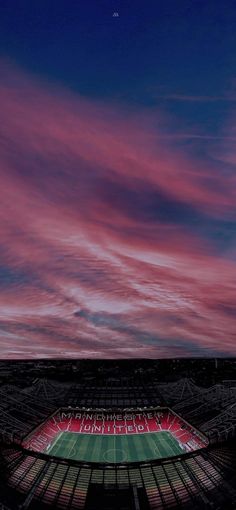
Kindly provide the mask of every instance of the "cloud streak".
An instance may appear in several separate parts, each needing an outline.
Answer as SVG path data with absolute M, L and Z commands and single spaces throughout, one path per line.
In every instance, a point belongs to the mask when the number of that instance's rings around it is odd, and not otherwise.
M 203 355 L 236 355 L 236 301 L 236 264 L 235 260 L 236 190 L 235 173 L 226 169 L 223 162 L 209 158 L 201 161 L 188 157 L 168 140 L 164 141 L 160 118 L 155 120 L 145 111 L 127 111 L 114 105 L 90 100 L 38 81 L 2 61 L 0 91 L 1 107 L 0 141 L 0 177 L 1 181 L 0 224 L 0 357 L 161 357 Z
M 162 94 L 158 95 L 155 95 L 155 98 L 161 100 L 167 101 L 192 102 L 208 103 L 208 102 L 212 103 L 219 102 L 235 102 L 236 100 L 236 95 L 234 94 L 226 94 L 221 96 L 205 95 L 197 95 L 175 94 L 166 94 L 160 95 Z

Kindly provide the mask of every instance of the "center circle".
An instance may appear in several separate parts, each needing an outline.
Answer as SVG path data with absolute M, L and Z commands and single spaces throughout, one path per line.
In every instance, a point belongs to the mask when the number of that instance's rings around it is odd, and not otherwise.
M 105 452 L 104 451 L 103 458 L 105 462 L 117 463 L 127 461 L 127 456 L 126 452 L 122 449 L 118 449 L 114 448 L 115 449 L 110 449 Z

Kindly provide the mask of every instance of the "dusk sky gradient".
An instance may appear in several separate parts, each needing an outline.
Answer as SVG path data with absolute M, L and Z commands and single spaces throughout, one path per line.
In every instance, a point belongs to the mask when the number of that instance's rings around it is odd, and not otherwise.
M 236 356 L 236 7 L 233 1 L 142 1 L 103 0 L 43 2 L 1 0 L 0 13 L 0 358 L 29 358 L 62 357 L 85 358 L 154 358 L 192 356 Z

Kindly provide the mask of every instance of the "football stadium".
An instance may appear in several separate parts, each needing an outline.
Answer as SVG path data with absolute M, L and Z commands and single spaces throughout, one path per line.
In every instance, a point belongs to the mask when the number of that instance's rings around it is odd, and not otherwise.
M 76 410 L 71 411 L 61 410 L 26 439 L 25 447 L 38 451 L 42 451 L 55 456 L 89 462 L 106 462 L 111 463 L 144 461 L 159 458 L 166 458 L 192 451 L 205 447 L 208 442 L 206 438 L 174 413 L 167 409 L 157 409 L 144 412 L 131 410 L 124 412 L 115 413 L 111 410 L 105 414 L 104 412 L 84 412 Z
M 25 363 L 18 377 L 19 363 L 16 371 L 14 364 L 7 368 L 7 383 L 3 377 L 0 389 L 0 429 L 1 433 L 0 458 L 0 501 L 3 509 L 66 509 L 103 510 L 181 509 L 236 509 L 236 454 L 235 443 L 236 421 L 236 382 L 230 378 L 219 383 L 214 373 L 210 360 L 206 361 L 207 375 L 203 370 L 199 381 L 197 360 L 189 372 L 193 377 L 183 376 L 183 370 L 172 379 L 162 375 L 167 372 L 171 374 L 178 361 L 168 361 L 169 365 L 163 370 L 164 361 L 150 362 L 134 362 L 130 373 L 125 362 L 118 362 L 118 368 L 112 369 L 113 362 L 81 362 L 75 367 L 72 362 L 61 362 L 61 367 L 55 367 L 52 378 L 52 366 L 48 361 L 38 370 L 36 362 L 29 371 L 29 363 Z M 22 380 L 22 370 L 26 375 Z

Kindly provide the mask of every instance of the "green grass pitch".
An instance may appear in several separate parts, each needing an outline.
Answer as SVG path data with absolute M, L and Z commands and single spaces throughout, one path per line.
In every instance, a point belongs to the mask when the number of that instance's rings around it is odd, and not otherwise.
M 49 454 L 60 457 L 89 462 L 107 462 L 111 463 L 128 462 L 143 461 L 183 454 L 184 450 L 179 445 L 178 441 L 167 431 L 160 431 L 160 432 L 140 434 L 120 435 L 101 435 L 66 432 L 60 433 L 55 440 L 46 451 Z

